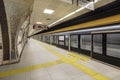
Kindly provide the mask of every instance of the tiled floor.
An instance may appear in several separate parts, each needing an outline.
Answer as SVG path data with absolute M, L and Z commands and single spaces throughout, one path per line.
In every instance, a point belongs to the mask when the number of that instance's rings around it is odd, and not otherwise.
M 9 75 L 5 77 L 0 77 L 0 80 L 96 80 L 93 77 L 85 73 L 85 72 L 80 70 L 74 66 L 68 63 L 66 63 L 62 62 L 62 63 L 45 67 L 40 68 L 24 72 L 22 72 L 18 74 L 13 75 Z M 36 42 L 31 39 L 25 47 L 25 49 L 24 49 L 20 63 L 10 65 L 0 66 L 0 73 L 5 72 L 7 71 L 21 68 L 35 65 L 40 64 L 44 64 L 49 62 L 58 61 L 56 60 L 61 60 L 60 57 L 53 54 L 43 46 L 38 43 L 40 42 Z M 117 69 L 106 65 L 95 61 L 94 60 L 90 60 L 86 62 L 84 62 L 81 60 L 76 61 L 80 64 L 85 66 L 103 75 L 107 77 L 111 80 L 120 80 L 120 70 Z M 72 57 L 67 54 L 68 52 L 65 50 L 55 47 L 51 46 L 54 50 L 59 52 L 63 55 L 67 57 Z M 47 46 L 49 44 L 42 43 Z

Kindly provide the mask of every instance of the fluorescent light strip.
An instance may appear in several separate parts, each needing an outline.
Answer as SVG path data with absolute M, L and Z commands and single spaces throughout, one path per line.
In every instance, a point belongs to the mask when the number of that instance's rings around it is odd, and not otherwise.
M 54 10 L 50 9 L 46 9 L 45 8 L 44 13 L 49 14 L 53 14 L 54 12 Z
M 85 6 L 82 7 L 78 9 L 73 12 L 70 13 L 62 18 L 61 18 L 58 20 L 54 22 L 47 26 L 49 26 L 49 27 L 65 19 L 66 18 L 70 17 L 71 16 L 80 11 L 84 9 L 88 6 L 92 4 L 94 2 L 91 2 Z M 95 0 L 94 3 L 96 3 L 101 0 Z
M 42 24 L 42 22 L 36 22 L 36 24 Z

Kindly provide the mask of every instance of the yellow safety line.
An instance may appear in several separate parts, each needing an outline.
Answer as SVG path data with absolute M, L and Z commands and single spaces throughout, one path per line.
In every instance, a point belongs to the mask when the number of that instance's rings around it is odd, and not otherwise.
M 12 70 L 9 70 L 4 72 L 0 72 L 0 77 L 4 77 L 18 74 L 31 71 L 34 70 L 42 68 L 44 68 L 58 64 L 62 63 L 62 61 L 61 60 L 57 60 L 57 61 L 50 62 L 42 64 L 35 65 L 21 68 Z
M 59 52 L 56 51 L 49 46 L 48 45 L 44 45 L 44 44 L 40 42 L 40 46 L 41 45 L 51 52 L 52 53 L 59 57 L 60 57 L 63 62 L 68 63 L 74 66 L 80 70 L 84 72 L 92 77 L 96 80 L 111 80 L 109 78 L 91 69 L 77 62 L 76 59 L 73 58 L 73 59 L 67 57 L 63 55 Z
M 80 59 L 81 60 L 85 62 L 89 61 L 91 59 L 87 57 L 73 52 L 68 52 L 69 55 L 72 56 L 78 60 Z
M 60 32 L 63 32 L 73 30 L 81 29 L 85 28 L 89 28 L 98 26 L 111 24 L 118 23 L 120 22 L 120 14 L 116 14 L 118 15 L 115 15 L 107 17 L 100 19 L 94 20 L 87 22 L 75 25 L 63 28 L 51 31 L 49 31 L 45 33 L 42 34 L 46 34 L 55 33 L 58 32 L 56 33 Z
M 75 58 L 77 59 L 75 60 L 81 60 L 85 62 L 89 61 L 91 58 L 88 57 L 81 54 L 78 54 L 74 52 L 71 52 L 67 51 L 67 53 L 65 53 Z M 51 45 L 52 48 L 56 48 L 56 47 Z M 37 40 L 32 39 L 35 41 Z

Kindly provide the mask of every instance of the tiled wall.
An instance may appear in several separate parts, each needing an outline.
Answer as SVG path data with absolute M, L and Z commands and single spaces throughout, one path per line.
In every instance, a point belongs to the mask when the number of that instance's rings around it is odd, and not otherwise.
M 3 0 L 4 2 L 6 12 L 8 24 L 9 30 L 10 42 L 10 46 L 11 50 L 10 48 L 11 54 L 12 56 L 16 56 L 17 54 L 16 45 L 17 47 L 17 42 L 18 34 L 20 30 L 20 28 L 25 20 L 26 20 L 27 17 L 30 16 L 31 12 L 32 6 L 34 2 L 33 1 L 35 0 Z

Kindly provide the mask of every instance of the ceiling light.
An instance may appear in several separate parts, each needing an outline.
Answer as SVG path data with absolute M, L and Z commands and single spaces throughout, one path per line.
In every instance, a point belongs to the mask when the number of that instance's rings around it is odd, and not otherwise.
M 53 14 L 54 12 L 54 10 L 50 9 L 46 9 L 45 8 L 44 13 L 49 14 Z
M 42 24 L 42 22 L 36 22 L 36 24 Z

